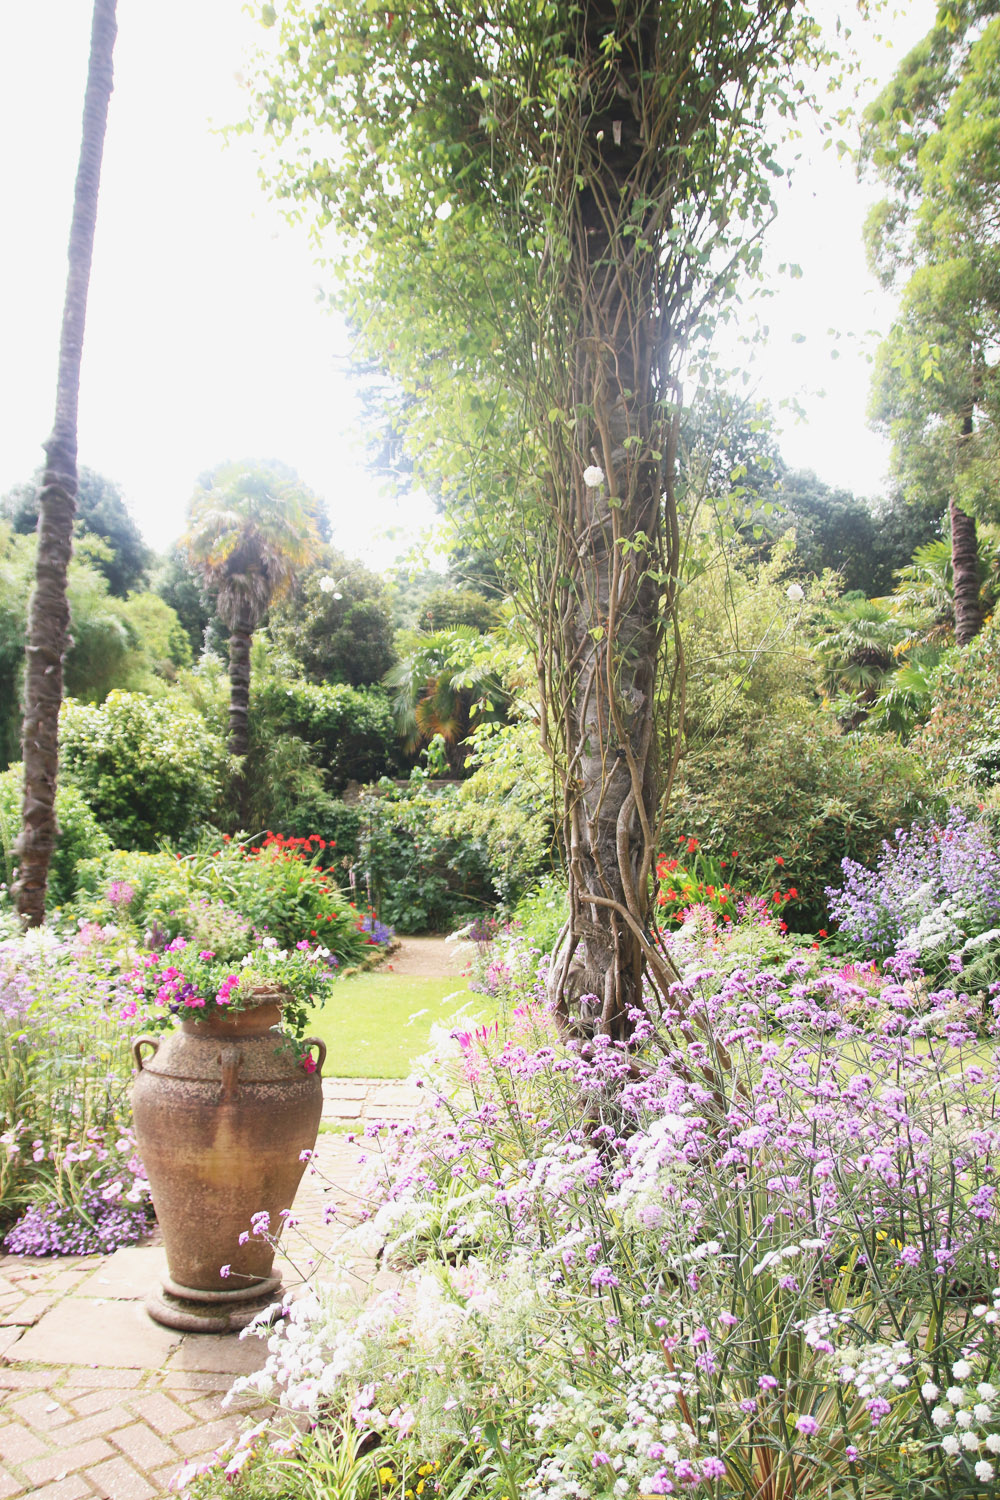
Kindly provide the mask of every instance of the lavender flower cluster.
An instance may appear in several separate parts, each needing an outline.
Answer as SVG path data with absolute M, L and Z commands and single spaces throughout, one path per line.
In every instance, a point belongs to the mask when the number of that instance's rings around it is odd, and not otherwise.
M 108 1198 L 105 1189 L 89 1185 L 79 1202 L 66 1204 L 54 1200 L 28 1208 L 3 1241 L 4 1250 L 17 1255 L 54 1256 L 108 1254 L 121 1247 L 136 1243 L 149 1233 L 153 1222 L 152 1204 L 148 1198 L 130 1201 L 116 1193 Z
M 947 822 L 896 830 L 893 842 L 885 841 L 874 871 L 845 858 L 843 862 L 845 880 L 842 888 L 828 888 L 829 910 L 843 933 L 871 956 L 910 951 L 925 959 L 960 951 L 967 944 L 1000 927 L 1000 854 L 985 826 L 952 807 Z

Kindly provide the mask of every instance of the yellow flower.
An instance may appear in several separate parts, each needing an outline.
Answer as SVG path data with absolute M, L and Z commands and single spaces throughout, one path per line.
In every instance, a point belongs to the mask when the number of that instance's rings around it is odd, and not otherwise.
M 390 1484 L 394 1483 L 396 1478 L 394 1470 L 387 1467 L 381 1467 L 378 1471 L 378 1478 L 381 1483 Z

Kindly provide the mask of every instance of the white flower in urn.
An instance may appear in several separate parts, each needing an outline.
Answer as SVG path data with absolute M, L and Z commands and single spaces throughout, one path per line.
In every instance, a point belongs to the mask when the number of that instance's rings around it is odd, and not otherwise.
M 599 466 L 591 465 L 586 468 L 583 473 L 583 478 L 585 485 L 589 488 L 596 488 L 602 485 L 605 480 L 605 475 L 603 470 Z

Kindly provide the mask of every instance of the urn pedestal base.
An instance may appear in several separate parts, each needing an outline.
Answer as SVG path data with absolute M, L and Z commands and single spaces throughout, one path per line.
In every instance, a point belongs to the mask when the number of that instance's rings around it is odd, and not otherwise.
M 146 1297 L 145 1306 L 149 1316 L 162 1325 L 185 1332 L 229 1333 L 243 1330 L 259 1313 L 278 1302 L 281 1286 L 281 1277 L 273 1276 L 242 1288 L 222 1292 L 200 1291 L 179 1285 L 166 1277 L 160 1290 L 155 1290 Z

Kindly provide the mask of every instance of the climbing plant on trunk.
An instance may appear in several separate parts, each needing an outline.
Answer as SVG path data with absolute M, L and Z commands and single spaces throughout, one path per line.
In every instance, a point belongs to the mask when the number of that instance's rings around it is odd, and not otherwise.
M 360 0 L 334 5 L 291 0 L 263 15 L 281 27 L 281 47 L 259 76 L 256 120 L 280 144 L 271 181 L 296 207 L 313 202 L 319 226 L 341 234 L 342 302 L 358 331 L 359 349 L 389 370 L 401 388 L 400 417 L 417 474 L 457 502 L 517 604 L 514 622 L 536 652 L 540 730 L 557 775 L 572 914 L 553 969 L 553 989 L 567 1016 L 582 1005 L 597 1013 L 604 1031 L 622 1036 L 641 1006 L 644 973 L 666 989 L 671 978 L 652 938 L 649 887 L 660 803 L 672 777 L 683 701 L 683 668 L 675 611 L 683 536 L 678 507 L 676 453 L 684 361 L 755 250 L 772 205 L 767 184 L 778 170 L 765 123 L 786 108 L 788 71 L 811 47 L 806 9 L 770 0 L 742 9 L 712 0 L 493 0 L 387 11 Z M 669 716 L 667 765 L 658 764 L 656 712 Z
M 45 446 L 46 461 L 39 490 L 36 577 L 29 610 L 22 732 L 24 779 L 21 831 L 16 844 L 19 874 L 15 889 L 16 908 L 24 924 L 37 927 L 44 919 L 48 873 L 59 832 L 54 808 L 58 769 L 58 722 L 63 693 L 63 662 L 69 643 L 70 617 L 67 599 L 67 572 L 71 553 L 77 483 L 77 419 L 81 364 L 100 179 L 109 102 L 113 87 L 113 49 L 117 32 L 115 0 L 94 0 L 88 71 L 68 255 L 68 272 L 61 331 L 54 426 Z

